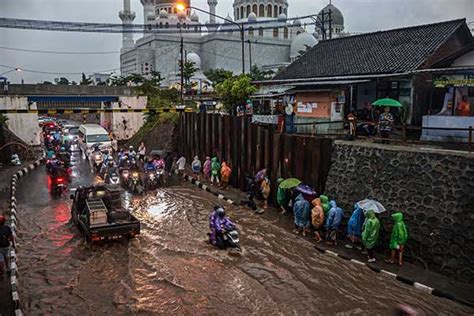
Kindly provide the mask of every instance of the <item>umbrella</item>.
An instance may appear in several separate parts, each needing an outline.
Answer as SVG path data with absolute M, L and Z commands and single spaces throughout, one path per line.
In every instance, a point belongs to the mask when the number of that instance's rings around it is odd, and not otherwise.
M 283 189 L 291 189 L 297 187 L 301 182 L 301 181 L 295 178 L 289 178 L 280 183 L 279 187 Z
M 304 194 L 309 195 L 316 195 L 316 191 L 311 187 L 309 185 L 303 184 L 299 184 L 296 190 Z
M 258 171 L 256 175 L 255 176 L 255 180 L 258 181 L 263 180 L 264 177 L 266 172 L 266 169 L 261 169 L 263 170 Z
M 385 207 L 379 202 L 371 199 L 365 199 L 356 203 L 356 206 L 360 208 L 364 211 L 364 215 L 367 211 L 372 210 L 378 214 L 382 213 L 386 211 Z
M 374 106 L 391 107 L 402 107 L 402 105 L 399 101 L 389 98 L 384 98 L 378 100 L 371 104 Z

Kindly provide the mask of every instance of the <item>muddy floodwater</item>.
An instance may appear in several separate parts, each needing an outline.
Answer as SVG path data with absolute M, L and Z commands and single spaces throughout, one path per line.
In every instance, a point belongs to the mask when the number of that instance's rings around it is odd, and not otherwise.
M 422 315 L 454 315 L 473 314 L 474 310 L 451 301 L 431 296 L 369 269 L 316 251 L 311 243 L 296 237 L 279 223 L 267 220 L 235 207 L 227 207 L 227 211 L 236 222 L 241 231 L 242 255 L 236 256 L 215 249 L 205 242 L 208 228 L 208 214 L 219 199 L 188 184 L 162 189 L 142 197 L 130 197 L 130 207 L 142 223 L 142 234 L 130 242 L 91 246 L 87 245 L 78 230 L 69 223 L 71 203 L 67 196 L 55 200 L 48 194 L 46 173 L 41 167 L 21 181 L 18 194 L 19 212 L 19 261 L 21 302 L 26 315 L 51 314 L 57 315 L 144 314 L 189 315 L 215 314 L 238 315 L 331 315 L 335 314 L 386 315 L 399 303 L 406 303 L 419 310 Z M 77 178 L 71 186 L 88 183 L 94 179 L 83 162 L 79 162 L 75 171 Z

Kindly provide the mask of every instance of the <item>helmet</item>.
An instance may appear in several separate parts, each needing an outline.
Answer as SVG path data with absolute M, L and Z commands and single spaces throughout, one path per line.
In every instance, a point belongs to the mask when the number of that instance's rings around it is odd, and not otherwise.
M 60 148 L 60 151 L 66 151 L 65 147 L 64 146 Z
M 225 212 L 224 208 L 220 207 L 216 209 L 216 213 L 220 218 L 221 216 L 221 218 L 225 216 Z
M 56 159 L 56 155 L 54 153 L 51 158 L 54 159 Z
M 2 215 L 0 215 L 0 225 L 2 225 L 6 222 L 6 218 Z
M 114 161 L 113 160 L 109 160 L 111 161 L 108 161 L 108 165 L 111 167 L 115 166 L 114 165 Z
M 133 150 L 134 149 L 133 146 L 129 146 L 129 150 Z

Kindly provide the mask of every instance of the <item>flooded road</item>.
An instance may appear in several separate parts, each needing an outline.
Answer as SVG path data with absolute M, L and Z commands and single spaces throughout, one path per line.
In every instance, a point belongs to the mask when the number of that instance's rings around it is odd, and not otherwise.
M 383 275 L 349 262 L 317 252 L 311 243 L 296 237 L 276 222 L 269 221 L 243 210 L 225 205 L 227 211 L 241 229 L 241 240 L 244 250 L 241 256 L 233 256 L 215 249 L 205 242 L 208 228 L 208 215 L 213 206 L 221 202 L 217 198 L 186 183 L 180 186 L 162 189 L 142 197 L 131 197 L 130 207 L 142 223 L 142 234 L 130 242 L 91 246 L 87 245 L 78 230 L 69 224 L 70 202 L 67 197 L 56 199 L 49 197 L 44 167 L 40 167 L 22 180 L 17 197 L 19 205 L 19 248 L 20 293 L 24 311 L 26 315 L 49 314 L 65 315 L 134 314 L 161 314 L 188 315 L 217 314 L 294 315 L 341 314 L 386 315 L 399 303 L 406 303 L 416 308 L 424 315 L 444 314 L 453 315 L 472 314 L 474 310 L 451 301 L 428 295 Z M 93 178 L 86 164 L 80 162 L 77 169 L 78 177 L 71 186 L 89 183 Z

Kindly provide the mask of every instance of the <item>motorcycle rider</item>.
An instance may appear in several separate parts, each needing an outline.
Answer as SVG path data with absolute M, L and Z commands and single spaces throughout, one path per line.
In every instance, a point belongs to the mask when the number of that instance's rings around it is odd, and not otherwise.
M 102 156 L 102 160 L 104 161 L 102 153 L 98 144 L 94 144 L 96 145 L 93 145 L 92 150 L 89 156 L 89 162 L 91 170 L 91 173 L 93 173 L 95 168 L 94 169 L 95 161 L 95 157 L 96 155 L 100 155 Z
M 104 178 L 106 183 L 108 183 L 109 177 L 110 175 L 114 174 L 114 173 L 118 175 L 118 168 L 114 161 L 113 160 L 109 160 L 104 171 Z
M 69 164 L 71 159 L 71 155 L 66 149 L 64 146 L 62 146 L 58 154 L 58 159 L 62 161 L 65 164 L 66 168 Z
M 129 146 L 128 155 L 130 158 L 131 159 L 135 160 L 133 159 L 135 159 L 137 154 L 133 147 L 134 146 Z
M 235 224 L 226 216 L 225 211 L 223 207 L 220 207 L 215 210 L 214 222 L 215 234 L 215 245 L 220 249 L 224 249 L 226 245 L 224 236 L 227 231 L 234 230 L 235 228 Z
M 153 162 L 154 161 L 150 158 L 148 158 L 144 166 L 144 171 L 145 173 L 150 172 L 155 172 L 157 168 Z

